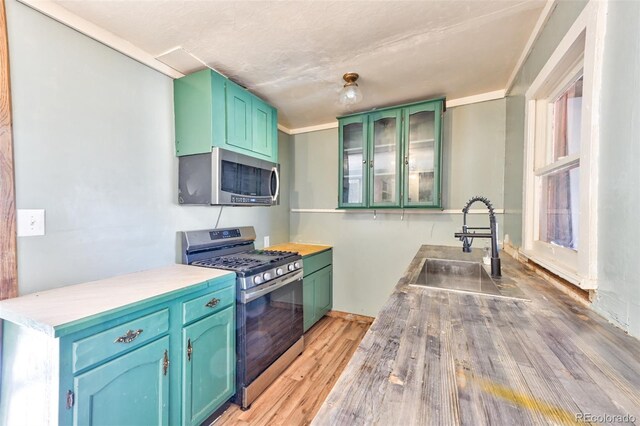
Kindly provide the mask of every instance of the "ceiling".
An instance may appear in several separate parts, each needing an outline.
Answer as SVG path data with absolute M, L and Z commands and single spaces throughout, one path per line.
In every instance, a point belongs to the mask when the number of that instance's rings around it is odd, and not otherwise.
M 203 66 L 184 52 L 185 51 L 267 100 L 279 109 L 279 123 L 289 128 L 299 128 L 333 122 L 338 115 L 422 99 L 443 96 L 453 99 L 504 89 L 543 8 L 546 0 L 448 1 L 189 1 L 165 0 L 124 1 L 96 0 L 53 0 L 56 4 L 127 41 L 186 74 Z M 359 83 L 365 99 L 350 111 L 336 102 L 342 85 L 342 75 L 349 70 L 360 73 Z M 166 57 L 161 55 L 180 47 Z

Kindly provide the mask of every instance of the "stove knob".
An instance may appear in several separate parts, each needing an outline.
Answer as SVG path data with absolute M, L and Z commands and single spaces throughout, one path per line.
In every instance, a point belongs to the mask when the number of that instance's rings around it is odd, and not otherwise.
M 294 264 L 293 263 L 288 265 L 288 269 L 289 271 L 293 271 L 295 268 Z
M 261 284 L 263 281 L 261 276 L 256 276 L 253 278 L 253 282 L 256 284 Z
M 265 272 L 263 275 L 264 281 L 270 280 L 272 277 L 270 272 Z
M 294 262 L 294 267 L 295 269 L 299 269 L 301 267 L 300 262 L 296 262 L 298 261 Z
M 276 275 L 280 276 L 281 274 L 282 276 L 283 272 L 282 268 L 277 268 L 276 271 Z

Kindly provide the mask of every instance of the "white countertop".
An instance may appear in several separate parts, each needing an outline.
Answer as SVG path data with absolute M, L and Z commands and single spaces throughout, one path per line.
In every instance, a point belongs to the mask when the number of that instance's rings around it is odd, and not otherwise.
M 177 291 L 209 280 L 227 275 L 235 276 L 235 272 L 176 264 L 161 268 L 118 276 L 102 280 L 73 285 L 27 295 L 16 298 L 0 301 L 0 318 L 44 332 L 52 336 L 56 336 L 56 329 L 85 318 L 115 310 L 141 301 Z

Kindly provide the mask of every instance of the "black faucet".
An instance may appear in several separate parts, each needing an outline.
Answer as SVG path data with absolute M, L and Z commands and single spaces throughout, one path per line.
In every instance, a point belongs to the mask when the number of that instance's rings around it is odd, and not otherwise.
M 494 277 L 501 277 L 501 264 L 498 252 L 496 225 L 496 221 L 493 207 L 491 203 L 486 197 L 475 196 L 470 199 L 462 210 L 464 214 L 462 231 L 454 234 L 454 238 L 459 238 L 463 245 L 463 252 L 471 252 L 471 246 L 474 238 L 491 238 L 491 275 Z M 471 205 L 478 201 L 484 203 L 489 211 L 489 217 L 490 227 L 467 227 L 467 214 Z M 485 233 L 469 232 L 469 230 L 490 230 L 490 233 Z

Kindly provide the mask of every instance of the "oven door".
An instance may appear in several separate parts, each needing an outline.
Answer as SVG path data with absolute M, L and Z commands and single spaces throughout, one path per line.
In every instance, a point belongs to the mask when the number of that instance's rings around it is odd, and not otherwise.
M 238 381 L 239 387 L 247 386 L 254 380 L 295 343 L 303 336 L 303 320 L 302 269 L 281 278 L 250 290 L 240 292 L 238 306 Z

